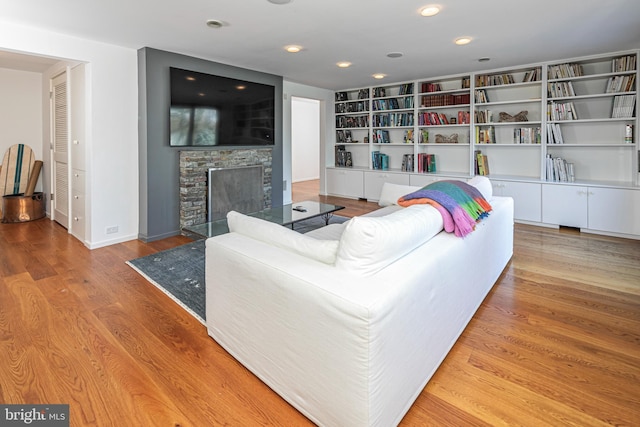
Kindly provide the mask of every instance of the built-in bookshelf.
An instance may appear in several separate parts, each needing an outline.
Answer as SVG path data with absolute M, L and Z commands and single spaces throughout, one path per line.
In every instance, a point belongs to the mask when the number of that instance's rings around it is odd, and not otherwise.
M 379 169 L 416 174 L 435 174 L 445 176 L 471 176 L 477 173 L 477 149 L 482 152 L 482 158 L 492 178 L 538 182 L 556 181 L 550 167 L 549 159 L 562 159 L 564 163 L 571 164 L 573 180 L 577 182 L 635 188 L 640 186 L 640 157 L 637 141 L 637 91 L 638 83 L 637 50 L 473 73 L 422 79 L 406 82 L 337 92 L 335 101 L 336 127 L 336 144 L 344 145 L 351 154 L 353 167 L 368 170 Z M 435 170 L 424 167 L 427 157 L 437 166 Z M 377 156 L 385 158 L 385 162 L 377 162 Z

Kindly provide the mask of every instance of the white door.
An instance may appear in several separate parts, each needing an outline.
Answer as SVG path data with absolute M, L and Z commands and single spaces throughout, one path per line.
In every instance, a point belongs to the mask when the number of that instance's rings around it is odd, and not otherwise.
M 67 73 L 65 72 L 52 79 L 51 90 L 51 116 L 52 130 L 51 134 L 52 142 L 51 144 L 52 150 L 52 218 L 64 227 L 68 229 L 69 225 L 69 149 L 69 135 L 68 92 Z

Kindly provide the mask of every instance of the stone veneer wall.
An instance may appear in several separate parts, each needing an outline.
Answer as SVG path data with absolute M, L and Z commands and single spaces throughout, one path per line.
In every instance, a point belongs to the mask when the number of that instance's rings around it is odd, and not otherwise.
M 180 228 L 205 223 L 207 218 L 207 196 L 208 192 L 207 175 L 210 168 L 234 167 L 256 165 L 263 165 L 264 208 L 271 207 L 272 201 L 271 195 L 272 185 L 272 148 L 258 149 L 212 150 L 201 150 L 181 151 L 179 158 L 179 192 Z

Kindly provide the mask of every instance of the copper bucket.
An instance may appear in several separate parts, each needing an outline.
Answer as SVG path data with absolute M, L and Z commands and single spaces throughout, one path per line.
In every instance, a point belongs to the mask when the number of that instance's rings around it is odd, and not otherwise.
M 30 196 L 25 196 L 24 194 L 8 195 L 3 196 L 3 204 L 2 209 L 3 215 L 2 222 L 7 223 L 24 222 L 36 220 L 45 217 L 45 202 L 43 192 L 37 192 Z

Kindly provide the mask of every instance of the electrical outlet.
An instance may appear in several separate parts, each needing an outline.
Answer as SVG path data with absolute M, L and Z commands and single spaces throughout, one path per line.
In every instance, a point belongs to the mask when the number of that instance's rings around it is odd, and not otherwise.
M 118 227 L 117 225 L 115 226 L 110 226 L 106 228 L 106 233 L 109 234 L 114 234 L 118 232 Z

